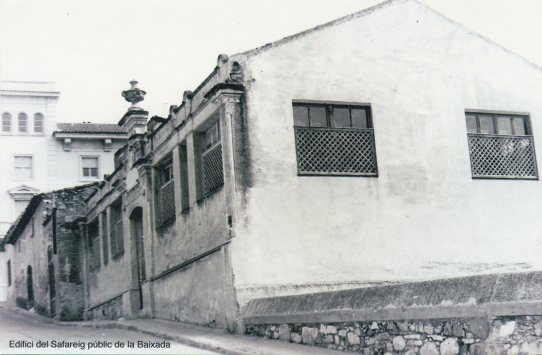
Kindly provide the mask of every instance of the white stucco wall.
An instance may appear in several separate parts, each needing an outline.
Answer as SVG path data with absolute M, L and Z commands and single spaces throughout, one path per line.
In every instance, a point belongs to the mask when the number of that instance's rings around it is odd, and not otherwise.
M 58 165 L 53 177 L 50 180 L 50 190 L 59 189 L 103 180 L 104 174 L 111 174 L 114 170 L 114 153 L 127 142 L 125 139 L 121 140 L 113 140 L 112 148 L 108 151 L 104 151 L 104 146 L 103 139 L 73 139 L 71 150 L 65 151 L 63 147 L 63 140 L 56 139 L 52 144 L 57 160 L 62 163 Z M 98 157 L 99 166 L 97 179 L 88 178 L 82 177 L 81 157 Z
M 0 212 L 0 236 L 4 235 L 9 225 L 17 216 L 13 200 L 8 191 L 21 185 L 25 185 L 41 191 L 46 190 L 48 186 L 48 171 L 51 167 L 51 159 L 48 148 L 48 142 L 51 138 L 52 133 L 56 128 L 56 119 L 55 114 L 58 97 L 18 96 L 1 95 L 0 100 L 0 115 L 5 112 L 9 112 L 12 116 L 11 123 L 11 132 L 6 133 L 0 132 Z M 33 159 L 33 174 L 31 179 L 19 179 L 15 177 L 14 160 L 14 155 L 30 155 Z M 34 133 L 33 118 L 35 113 L 42 113 L 44 117 L 44 133 Z M 26 133 L 18 131 L 18 114 L 22 112 L 27 114 L 28 129 Z
M 365 16 L 319 30 L 247 57 L 240 55 L 234 59 L 245 61 L 248 68 L 247 112 L 253 185 L 247 196 L 248 210 L 242 216 L 237 234 L 232 243 L 235 280 L 237 286 L 343 281 L 402 280 L 437 278 L 500 271 L 541 270 L 542 230 L 542 186 L 540 181 L 497 180 L 472 180 L 465 121 L 465 109 L 479 109 L 530 112 L 535 144 L 539 151 L 542 144 L 542 71 L 413 1 L 397 1 Z M 292 109 L 292 99 L 370 103 L 372 108 L 379 176 L 375 178 L 297 176 Z

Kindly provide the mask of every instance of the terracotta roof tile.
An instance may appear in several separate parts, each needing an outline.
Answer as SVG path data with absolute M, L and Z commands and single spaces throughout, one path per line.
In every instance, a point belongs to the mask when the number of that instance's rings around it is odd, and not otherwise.
M 116 124 L 85 123 L 57 123 L 57 132 L 66 133 L 77 133 L 114 134 L 125 135 L 126 131 L 122 128 Z

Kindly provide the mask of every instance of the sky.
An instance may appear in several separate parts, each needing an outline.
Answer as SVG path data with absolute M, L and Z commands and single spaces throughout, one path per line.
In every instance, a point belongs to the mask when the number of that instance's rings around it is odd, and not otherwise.
M 379 3 L 380 0 L 120 0 L 0 0 L 0 80 L 55 81 L 61 94 L 57 111 L 57 122 L 89 122 L 117 123 L 130 105 L 121 98 L 121 91 L 129 88 L 129 81 L 136 78 L 147 94 L 140 106 L 150 111 L 150 115 L 167 116 L 169 104 L 180 104 L 184 90 L 194 90 L 213 69 L 220 53 L 233 54 L 257 47 Z M 542 67 L 542 0 L 418 0 L 453 20 L 504 46 Z

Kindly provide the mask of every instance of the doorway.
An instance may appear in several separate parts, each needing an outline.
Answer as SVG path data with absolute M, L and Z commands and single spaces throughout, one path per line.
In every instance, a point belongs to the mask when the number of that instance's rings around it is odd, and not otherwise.
M 32 267 L 28 265 L 27 270 L 27 291 L 28 307 L 29 309 L 33 307 L 34 303 L 34 295 L 33 284 Z
M 146 278 L 145 271 L 144 241 L 143 228 L 143 209 L 140 207 L 136 207 L 133 211 L 130 216 L 131 231 L 132 239 L 135 244 L 135 255 L 134 259 L 135 263 L 137 283 L 137 287 L 139 290 L 139 310 L 143 309 L 143 298 L 142 285 Z

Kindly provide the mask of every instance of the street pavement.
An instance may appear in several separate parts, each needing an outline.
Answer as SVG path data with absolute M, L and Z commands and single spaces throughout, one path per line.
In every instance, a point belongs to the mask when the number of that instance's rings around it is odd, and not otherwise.
M 145 354 L 181 354 L 186 355 L 206 354 L 210 355 L 218 353 L 185 345 L 171 340 L 166 340 L 150 335 L 122 329 L 102 328 L 58 325 L 50 320 L 27 312 L 0 307 L 0 354 Z M 167 346 L 169 343 L 169 348 L 139 348 L 138 345 L 157 346 L 162 345 Z M 134 348 L 128 348 L 129 342 L 133 342 Z
M 17 308 L 10 308 L 0 303 L 0 355 L 9 354 L 174 354 L 182 355 L 201 354 L 248 355 L 299 355 L 303 354 L 318 355 L 337 355 L 338 351 L 249 336 L 229 334 L 222 330 L 170 321 L 153 319 L 140 319 L 108 321 L 57 322 Z M 33 348 L 9 348 L 9 340 L 33 341 Z M 67 345 L 61 342 L 85 342 L 87 348 L 58 348 L 58 345 Z M 138 341 L 143 345 L 170 343 L 170 348 L 138 348 Z M 39 340 L 48 341 L 47 348 L 36 348 Z M 111 348 L 88 347 L 89 341 L 92 346 L 104 345 L 104 342 L 110 342 Z M 116 343 L 123 344 L 123 348 L 114 347 Z M 133 342 L 134 348 L 129 347 L 128 342 Z M 57 347 L 52 349 L 54 340 Z

